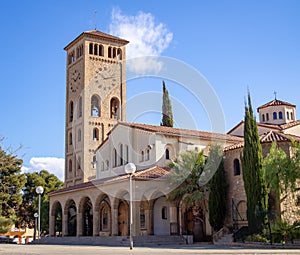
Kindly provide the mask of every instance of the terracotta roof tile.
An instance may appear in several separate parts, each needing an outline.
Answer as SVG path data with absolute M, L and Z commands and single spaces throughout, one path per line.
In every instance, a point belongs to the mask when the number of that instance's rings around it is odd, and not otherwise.
M 280 125 L 280 128 L 283 130 L 288 129 L 288 128 L 296 126 L 300 124 L 300 120 L 298 120 L 284 124 Z
M 53 195 L 67 192 L 75 190 L 84 189 L 96 186 L 104 185 L 108 183 L 125 180 L 129 178 L 129 174 L 123 174 L 123 175 L 108 177 L 108 178 L 91 181 L 79 184 L 69 187 L 63 188 L 59 190 L 49 193 L 50 196 Z M 161 178 L 165 178 L 168 173 L 169 173 L 170 169 L 157 166 L 152 166 L 152 167 L 136 171 L 133 175 L 132 178 L 136 180 L 151 180 Z
M 295 107 L 297 106 L 290 103 L 275 99 L 257 108 L 257 112 L 258 111 L 261 109 L 271 106 L 285 105 L 288 106 Z
M 120 43 L 118 44 L 125 45 L 129 43 L 129 41 L 125 40 L 115 36 L 96 30 L 89 30 L 91 31 L 86 31 L 82 33 L 65 47 L 64 49 L 67 50 L 78 41 L 85 36 L 90 36 L 90 37 L 103 39 L 109 42 Z
M 237 142 L 242 140 L 242 138 L 226 134 L 222 134 L 202 131 L 177 128 L 162 126 L 157 126 L 146 124 L 131 123 L 125 122 L 119 122 L 119 124 L 151 132 L 161 133 L 167 135 L 173 135 L 177 136 L 181 135 L 198 137 L 200 138 L 214 140 L 214 139 L 219 140 L 230 141 Z

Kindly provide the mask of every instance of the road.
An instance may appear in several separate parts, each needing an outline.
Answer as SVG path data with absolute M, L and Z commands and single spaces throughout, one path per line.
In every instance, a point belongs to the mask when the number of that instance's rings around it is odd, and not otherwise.
M 94 246 L 48 245 L 24 245 L 4 244 L 0 244 L 0 254 L 3 255 L 67 255 L 71 254 L 74 255 L 87 255 L 112 254 L 116 255 L 121 254 L 166 254 L 166 253 L 174 255 L 181 254 L 230 254 L 268 254 L 300 254 L 300 250 L 296 249 L 262 249 L 254 248 L 256 249 L 235 247 L 224 247 L 209 245 L 188 245 L 149 247 L 135 247 L 131 250 L 127 247 L 104 247 Z

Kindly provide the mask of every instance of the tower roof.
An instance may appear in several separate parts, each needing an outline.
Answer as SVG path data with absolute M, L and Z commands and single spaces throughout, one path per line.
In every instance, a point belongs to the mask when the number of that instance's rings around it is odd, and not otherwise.
M 273 100 L 257 108 L 258 113 L 259 111 L 260 110 L 264 108 L 271 106 L 279 106 L 281 105 L 288 106 L 296 108 L 296 105 L 286 102 L 276 99 Z
M 108 42 L 119 43 L 117 44 L 125 45 L 129 43 L 129 41 L 120 38 L 103 32 L 96 30 L 89 30 L 91 31 L 86 31 L 82 33 L 65 47 L 64 50 L 67 50 L 73 46 L 73 45 L 84 37 L 88 37 L 97 39 L 101 39 Z

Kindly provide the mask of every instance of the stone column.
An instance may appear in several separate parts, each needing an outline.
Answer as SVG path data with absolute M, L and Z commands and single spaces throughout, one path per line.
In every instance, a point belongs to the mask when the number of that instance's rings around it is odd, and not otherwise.
M 62 224 L 62 236 L 67 236 L 68 234 L 68 212 L 66 209 L 66 213 L 63 209 Z
M 140 234 L 140 202 L 138 201 L 134 201 L 133 204 L 133 218 L 132 235 L 135 236 L 139 236 Z
M 100 225 L 99 218 L 100 214 L 99 216 L 99 211 L 93 210 L 93 236 L 98 236 L 99 234 L 99 229 Z
M 118 201 L 117 203 L 116 198 L 111 198 L 111 229 L 111 235 L 114 236 L 118 235 Z
M 83 234 L 83 220 L 81 211 L 80 213 L 79 213 L 78 211 L 77 216 L 77 234 L 75 235 L 80 236 L 84 235 Z
M 55 236 L 55 216 L 51 215 L 51 214 L 50 212 L 49 223 L 49 235 L 51 236 Z

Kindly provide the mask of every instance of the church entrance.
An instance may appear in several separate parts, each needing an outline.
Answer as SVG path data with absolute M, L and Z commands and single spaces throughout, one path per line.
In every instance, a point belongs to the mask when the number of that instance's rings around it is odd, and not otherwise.
M 129 217 L 128 216 L 128 209 L 127 205 L 123 202 L 120 202 L 118 210 L 118 235 L 121 236 L 127 236 L 128 234 L 128 221 Z
M 92 204 L 90 200 L 91 199 L 86 198 L 86 199 L 83 205 L 83 215 L 82 213 L 83 219 L 83 235 L 86 236 L 92 236 L 93 234 L 93 215 Z
M 193 240 L 194 242 L 198 242 L 205 241 L 204 226 L 204 219 L 202 209 L 199 210 L 201 210 L 199 214 L 199 219 L 195 219 L 192 208 L 188 208 L 190 209 L 185 210 L 184 215 L 183 234 L 189 235 L 193 235 Z

